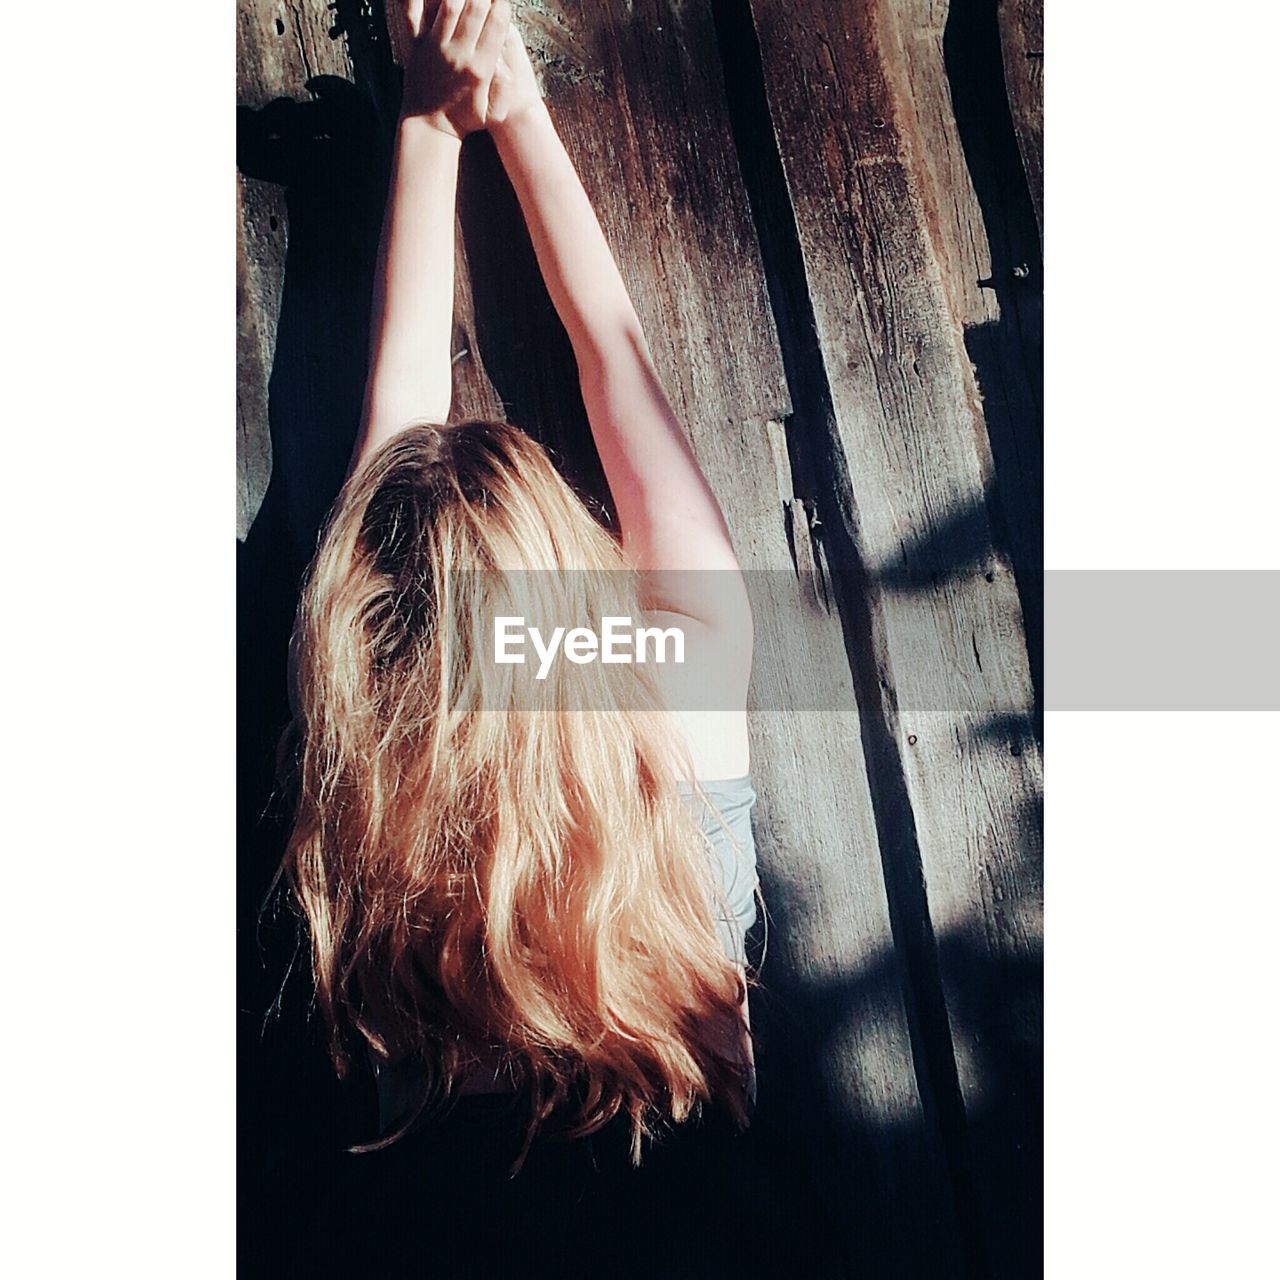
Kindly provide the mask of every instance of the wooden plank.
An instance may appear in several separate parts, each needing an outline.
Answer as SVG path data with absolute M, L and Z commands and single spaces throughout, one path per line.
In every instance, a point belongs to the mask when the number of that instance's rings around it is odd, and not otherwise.
M 818 341 L 826 365 L 835 437 L 848 471 L 827 474 L 828 553 L 837 572 L 848 566 L 861 589 L 850 621 L 863 698 L 878 692 L 883 755 L 875 760 L 877 800 L 890 809 L 900 785 L 910 814 L 894 813 L 899 840 L 886 867 L 909 947 L 923 1077 L 945 1134 L 964 1230 L 967 1273 L 1018 1278 L 1039 1272 L 1039 1140 L 1038 1087 L 1040 924 L 1039 811 L 1041 764 L 1035 743 L 1020 729 L 1032 721 L 1033 697 L 1016 583 L 991 531 L 987 501 L 993 463 L 959 317 L 945 273 L 956 255 L 941 241 L 909 71 L 891 3 L 871 0 L 853 22 L 845 10 L 823 4 L 752 0 L 772 115 L 792 198 Z M 912 936 L 911 895 L 917 890 L 928 908 L 927 928 Z M 931 1004 L 930 969 L 935 967 L 944 1007 Z
M 270 476 L 271 454 L 268 420 L 268 388 L 283 275 L 282 198 L 278 190 L 237 175 L 237 538 L 243 540 L 263 499 Z
M 725 108 L 710 5 L 604 3 L 587 6 L 530 0 L 517 4 L 551 107 L 621 265 L 667 387 L 726 511 L 744 566 L 767 579 L 774 605 L 758 616 L 760 659 L 753 691 L 754 769 L 761 797 L 758 819 L 761 859 L 773 925 L 757 1021 L 764 1039 L 761 1061 L 761 1123 L 792 1132 L 808 1150 L 814 1176 L 854 1250 L 922 1275 L 919 1220 L 947 1223 L 951 1210 L 936 1144 L 917 1091 L 855 705 L 839 619 L 816 603 L 809 587 L 818 568 L 804 546 L 812 513 L 799 494 L 788 462 L 790 401 L 758 248 Z M 576 475 L 598 485 L 567 350 L 492 150 L 479 140 L 464 155 L 462 217 L 474 296 L 479 355 L 513 419 L 555 445 Z
M 1034 685 L 1040 684 L 1043 551 L 1043 277 L 1037 225 L 1004 88 L 1000 33 L 994 0 L 903 0 L 890 11 L 905 57 L 910 100 L 915 113 L 919 186 L 944 282 L 976 378 L 994 466 L 992 503 L 1000 518 L 995 531 L 1011 551 L 1021 597 Z
M 1035 210 L 1038 228 L 1043 239 L 1043 0 L 999 0 L 999 27 L 1003 46 L 1005 77 L 1010 107 Z
M 263 500 L 270 479 L 272 454 L 268 420 L 268 390 L 283 283 L 287 238 L 287 214 L 283 189 L 277 184 L 253 178 L 238 174 L 237 349 L 237 537 L 243 541 Z M 351 75 L 345 45 L 329 38 L 323 7 L 296 0 L 240 0 L 237 10 L 237 104 L 254 111 L 279 98 L 307 98 L 306 81 L 319 74 Z
M 996 323 L 1001 312 L 991 284 L 992 248 L 984 226 L 983 214 L 956 118 L 956 84 L 970 69 L 946 67 L 943 44 L 949 26 L 964 21 L 964 11 L 973 7 L 969 0 L 905 0 L 892 14 L 903 46 L 915 120 L 914 136 L 919 148 L 921 195 L 935 221 L 934 241 L 945 286 L 950 292 L 953 312 L 964 327 Z
M 237 105 L 258 108 L 279 97 L 304 97 L 307 80 L 319 75 L 351 76 L 351 64 L 344 42 L 331 38 L 332 20 L 326 6 L 306 0 L 237 0 Z

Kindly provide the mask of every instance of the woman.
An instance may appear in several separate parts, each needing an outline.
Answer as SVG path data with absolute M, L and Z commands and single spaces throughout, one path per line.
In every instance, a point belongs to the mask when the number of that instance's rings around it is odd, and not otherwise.
M 309 574 L 294 635 L 296 816 L 284 865 L 310 927 L 317 995 L 340 1070 L 354 1040 L 375 1059 L 384 1145 L 486 1095 L 519 1136 L 502 1158 L 517 1170 L 540 1135 L 580 1138 L 625 1126 L 630 1162 L 641 1163 L 645 1138 L 709 1111 L 746 1125 L 753 1079 L 742 936 L 756 916 L 745 698 L 751 663 L 751 613 L 725 522 L 658 380 L 637 316 L 581 184 L 548 113 L 505 0 L 422 0 L 402 6 L 412 41 L 380 256 L 365 410 L 350 468 Z M 462 137 L 488 128 L 518 196 L 548 289 L 573 345 L 589 420 L 617 512 L 620 541 L 594 520 L 535 442 L 507 423 L 449 422 L 455 194 Z M 623 615 L 682 634 L 685 661 L 647 665 L 561 664 L 546 678 L 493 660 L 492 625 L 527 611 L 566 628 Z M 694 711 L 690 692 L 712 685 L 718 697 Z

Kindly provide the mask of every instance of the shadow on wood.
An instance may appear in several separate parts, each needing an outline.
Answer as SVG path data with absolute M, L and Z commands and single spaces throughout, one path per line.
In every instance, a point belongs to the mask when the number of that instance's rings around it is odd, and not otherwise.
M 957 128 L 984 222 L 991 260 L 990 277 L 979 284 L 994 293 L 1000 314 L 997 322 L 966 327 L 965 342 L 984 401 L 983 406 L 996 474 L 990 505 L 992 527 L 1011 555 L 1016 572 L 1033 683 L 1037 693 L 1036 726 L 1041 723 L 1043 692 L 1043 265 L 1034 205 L 1023 166 L 1005 84 L 998 17 L 999 0 L 951 0 L 943 38 L 943 52 Z
M 312 1162 L 351 1138 L 351 1097 L 339 1089 L 309 1016 L 308 964 L 292 914 L 262 906 L 281 857 L 288 823 L 275 790 L 275 750 L 288 716 L 286 672 L 288 644 L 301 578 L 353 447 L 364 384 L 371 285 L 389 154 L 369 98 L 344 79 L 325 75 L 309 82 L 311 101 L 276 100 L 257 110 L 243 107 L 237 111 L 237 158 L 243 175 L 284 189 L 289 239 L 268 393 L 273 466 L 265 497 L 243 543 L 237 545 L 237 711 L 239 1151 L 243 1242 L 252 1256 L 269 1257 L 273 1213 L 298 1207 L 286 1184 L 296 1179 L 295 1162 Z

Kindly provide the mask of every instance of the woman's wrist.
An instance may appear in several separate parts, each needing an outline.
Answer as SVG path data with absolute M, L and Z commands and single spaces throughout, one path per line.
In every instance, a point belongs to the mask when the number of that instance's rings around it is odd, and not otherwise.
M 544 98 L 536 98 L 503 120 L 489 125 L 489 131 L 497 147 L 501 150 L 539 133 L 549 131 L 554 135 L 555 129 Z
M 447 151 L 460 152 L 462 141 L 461 137 L 443 120 L 434 120 L 429 115 L 414 113 L 401 114 L 397 122 L 397 138 L 412 146 L 440 146 Z

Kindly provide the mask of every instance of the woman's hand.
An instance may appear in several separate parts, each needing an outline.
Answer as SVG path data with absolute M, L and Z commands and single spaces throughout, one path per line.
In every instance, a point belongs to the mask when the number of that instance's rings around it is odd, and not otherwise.
M 533 107 L 541 103 L 541 94 L 527 50 L 514 22 L 509 24 L 503 48 L 492 83 L 487 120 L 488 126 L 492 132 L 509 126 Z
M 412 37 L 412 51 L 405 68 L 402 116 L 418 117 L 455 140 L 486 126 L 495 73 L 510 30 L 510 6 L 507 0 L 404 0 L 400 7 Z

